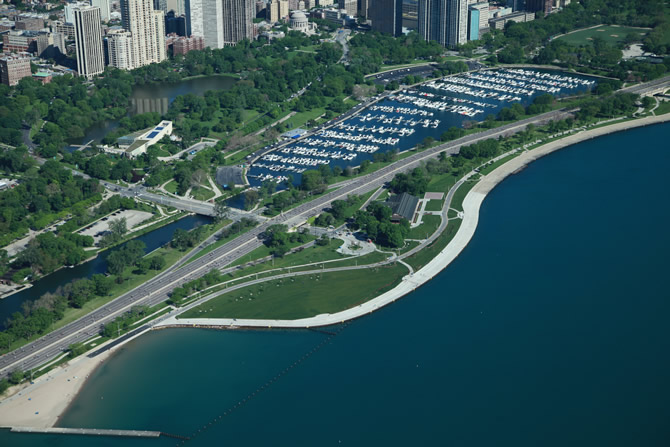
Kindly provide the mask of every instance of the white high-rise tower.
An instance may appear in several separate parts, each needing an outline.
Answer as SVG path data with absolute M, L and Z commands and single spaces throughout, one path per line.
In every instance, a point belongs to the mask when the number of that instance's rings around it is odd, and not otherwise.
M 100 8 L 91 6 L 85 6 L 81 7 L 73 8 L 73 20 L 75 35 L 75 40 L 77 67 L 77 71 L 80 76 L 91 78 L 103 72 L 105 67 L 104 53 L 102 35 L 100 15 Z
M 419 0 L 418 13 L 418 30 L 420 35 L 426 40 L 434 40 L 446 47 L 453 47 L 459 44 L 467 43 L 468 0 Z

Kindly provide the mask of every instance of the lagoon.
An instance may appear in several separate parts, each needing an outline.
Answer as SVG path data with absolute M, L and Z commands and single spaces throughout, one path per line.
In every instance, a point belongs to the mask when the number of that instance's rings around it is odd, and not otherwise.
M 188 94 L 201 95 L 210 90 L 229 90 L 238 79 L 228 76 L 212 75 L 185 79 L 175 83 L 137 85 L 133 87 L 128 112 L 130 116 L 141 113 L 156 112 L 164 115 L 167 111 L 169 106 L 177 96 Z M 118 128 L 119 124 L 118 120 L 109 120 L 97 124 L 87 129 L 82 138 L 72 140 L 71 144 L 84 144 L 92 140 L 99 142 L 110 132 Z
M 478 231 L 458 259 L 430 283 L 395 304 L 351 323 L 302 363 L 218 422 L 220 415 L 322 342 L 327 335 L 308 331 L 246 331 L 166 330 L 153 332 L 128 344 L 95 372 L 59 425 L 73 427 L 156 429 L 188 436 L 215 420 L 186 445 L 202 446 L 229 443 L 247 446 L 379 445 L 558 446 L 666 446 L 668 440 L 670 343 L 667 261 L 670 239 L 666 230 L 670 217 L 663 170 L 670 156 L 660 145 L 670 131 L 670 123 L 611 135 L 570 147 L 541 159 L 495 188 L 483 203 Z M 0 431 L 2 445 L 88 445 L 90 438 L 17 435 Z M 175 445 L 175 440 L 129 440 L 109 438 L 98 445 Z M 631 156 L 631 147 L 644 154 Z

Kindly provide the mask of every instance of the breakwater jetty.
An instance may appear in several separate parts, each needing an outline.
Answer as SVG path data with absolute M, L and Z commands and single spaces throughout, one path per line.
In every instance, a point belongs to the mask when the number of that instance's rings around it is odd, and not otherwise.
M 11 427 L 9 431 L 19 433 L 44 434 L 84 435 L 93 436 L 133 437 L 138 438 L 158 438 L 163 433 L 156 431 L 130 430 L 100 429 L 84 428 L 66 428 L 56 427 L 48 428 L 26 427 Z

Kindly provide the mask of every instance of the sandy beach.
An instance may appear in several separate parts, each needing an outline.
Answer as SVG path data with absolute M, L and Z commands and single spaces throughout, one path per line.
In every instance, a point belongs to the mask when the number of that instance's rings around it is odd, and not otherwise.
M 298 320 L 260 320 L 204 319 L 176 320 L 172 318 L 164 321 L 160 326 L 189 326 L 193 325 L 266 328 L 270 327 L 301 328 L 336 324 L 368 314 L 406 295 L 431 279 L 449 265 L 469 243 L 477 228 L 480 207 L 487 194 L 510 174 L 543 156 L 570 145 L 615 132 L 658 123 L 670 121 L 669 114 L 613 124 L 603 127 L 584 131 L 541 146 L 512 159 L 484 177 L 470 191 L 463 201 L 464 215 L 460 228 L 450 243 L 430 262 L 414 274 L 406 276 L 398 286 L 374 299 L 353 308 L 333 314 L 326 314 Z M 37 379 L 34 384 L 16 386 L 7 392 L 7 397 L 0 402 L 0 426 L 52 427 L 83 386 L 88 377 L 120 344 L 93 359 L 83 356 Z
M 20 384 L 7 391 L 8 397 L 0 401 L 0 427 L 12 427 L 17 426 L 45 428 L 54 426 L 60 416 L 72 401 L 84 384 L 89 375 L 111 354 L 111 350 L 97 356 L 93 359 L 83 356 L 73 360 L 67 364 L 57 368 L 36 379 L 33 384 Z

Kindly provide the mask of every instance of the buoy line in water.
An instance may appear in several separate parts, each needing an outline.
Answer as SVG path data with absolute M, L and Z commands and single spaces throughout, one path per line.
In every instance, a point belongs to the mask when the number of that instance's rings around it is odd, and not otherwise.
M 321 331 L 316 331 L 327 336 L 324 339 L 292 364 L 281 371 L 262 385 L 232 406 L 227 409 L 222 413 L 194 432 L 188 437 L 184 437 L 181 441 L 176 444 L 177 447 L 181 446 L 188 441 L 192 440 L 196 437 L 209 429 L 218 422 L 222 421 L 224 417 L 228 416 L 236 410 L 267 389 L 274 383 L 282 377 L 301 364 L 314 354 L 320 350 L 347 327 L 351 323 L 346 323 L 339 325 L 337 329 L 331 332 Z

